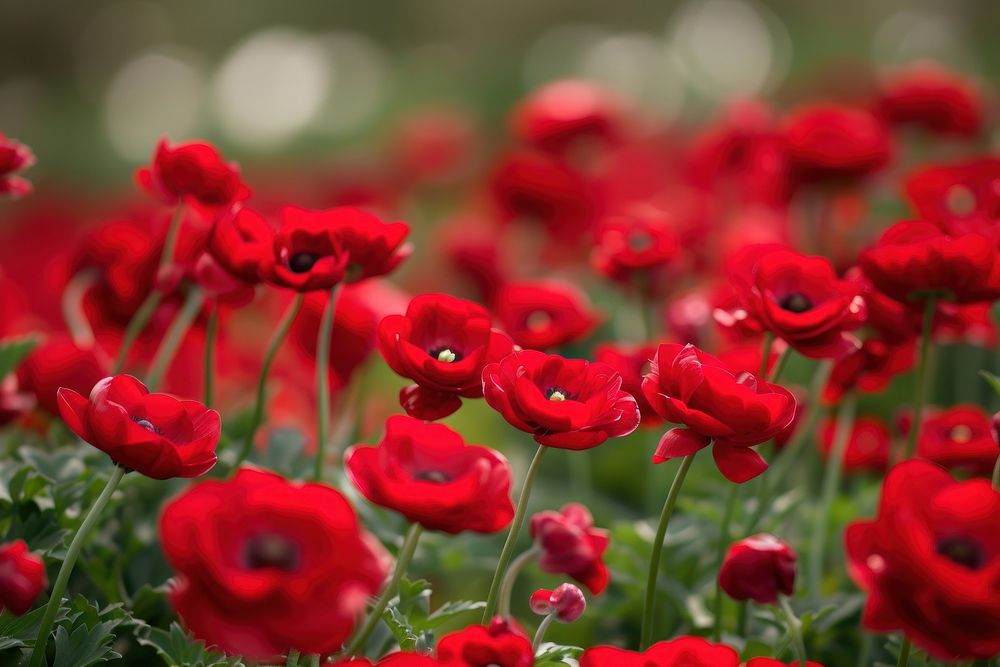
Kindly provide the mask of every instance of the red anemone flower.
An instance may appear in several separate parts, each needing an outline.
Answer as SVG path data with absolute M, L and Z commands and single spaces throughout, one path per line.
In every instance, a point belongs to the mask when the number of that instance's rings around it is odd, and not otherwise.
M 796 570 L 796 554 L 788 544 L 769 534 L 758 534 L 736 542 L 730 545 L 725 555 L 718 576 L 719 584 L 728 596 L 738 601 L 752 600 L 759 604 L 773 604 L 777 602 L 779 595 L 789 596 L 793 593 Z
M 5 611 L 15 615 L 22 615 L 29 611 L 35 602 L 47 586 L 47 578 L 45 564 L 41 556 L 30 551 L 24 540 L 18 539 L 0 547 L 0 612 Z
M 0 133 L 0 196 L 20 197 L 31 193 L 32 187 L 31 182 L 16 174 L 28 168 L 34 164 L 35 158 L 29 147 Z
M 917 445 L 917 456 L 952 470 L 961 470 L 979 475 L 990 475 L 1000 452 L 992 437 L 991 416 L 978 406 L 970 404 L 938 410 L 928 410 L 925 414 Z M 901 430 L 907 434 L 912 426 L 912 419 L 909 414 L 901 422 Z
M 933 62 L 917 62 L 894 74 L 883 82 L 876 108 L 891 125 L 898 126 L 915 125 L 939 136 L 973 137 L 980 133 L 985 115 L 985 104 L 981 93 L 974 82 Z
M 818 104 L 795 111 L 785 122 L 785 140 L 792 167 L 798 179 L 804 182 L 832 182 L 857 180 L 881 169 L 889 162 L 892 150 L 889 135 L 882 123 L 871 113 L 863 109 L 830 104 Z
M 609 570 L 602 560 L 610 542 L 609 531 L 593 527 L 593 519 L 587 507 L 577 503 L 570 503 L 558 511 L 546 510 L 533 515 L 530 522 L 530 534 L 541 551 L 539 565 L 543 571 L 555 574 L 564 574 L 583 584 L 596 596 L 605 590 L 609 581 Z
M 888 468 L 891 444 L 891 435 L 888 427 L 883 419 L 874 417 L 860 417 L 854 420 L 843 460 L 843 468 L 847 473 L 860 471 L 883 472 Z M 836 419 L 828 418 L 821 425 L 817 444 L 825 458 L 829 459 L 836 435 Z
M 196 141 L 174 144 L 164 137 L 158 142 L 151 166 L 140 168 L 136 173 L 136 179 L 143 188 L 162 199 L 165 203 L 175 204 L 189 197 L 204 205 L 223 207 L 248 198 L 250 191 L 241 179 L 238 166 L 233 163 L 225 162 L 218 150 L 212 144 Z
M 642 652 L 636 652 L 609 646 L 598 646 L 586 649 L 579 659 L 580 667 L 649 667 L 653 665 L 657 667 L 739 667 L 738 653 L 732 648 L 723 644 L 714 644 L 703 638 L 688 636 L 683 636 L 672 640 L 659 642 Z
M 548 281 L 507 282 L 497 291 L 493 310 L 502 327 L 518 345 L 524 348 L 545 350 L 581 340 L 592 332 L 601 319 L 593 310 L 585 294 L 573 285 Z
M 495 617 L 488 626 L 472 625 L 462 630 L 445 635 L 438 644 L 436 652 L 440 664 L 445 667 L 531 667 L 534 663 L 534 653 L 531 642 L 523 630 L 514 620 Z

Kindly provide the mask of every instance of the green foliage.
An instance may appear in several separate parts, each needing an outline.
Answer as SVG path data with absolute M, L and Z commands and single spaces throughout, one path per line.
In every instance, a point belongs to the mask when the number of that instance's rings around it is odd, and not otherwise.
M 152 647 L 162 659 L 166 665 L 192 667 L 242 667 L 243 661 L 239 658 L 228 658 L 222 654 L 208 650 L 203 643 L 192 638 L 176 623 L 171 623 L 168 630 L 147 627 L 144 632 L 137 636 L 137 640 L 140 645 Z
M 40 338 L 36 334 L 18 338 L 8 338 L 0 341 L 0 378 L 3 378 L 15 370 L 20 363 L 40 342 Z

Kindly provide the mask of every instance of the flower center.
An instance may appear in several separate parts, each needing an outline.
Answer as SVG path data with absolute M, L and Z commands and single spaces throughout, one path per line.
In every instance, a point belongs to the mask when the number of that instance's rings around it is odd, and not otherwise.
M 298 567 L 300 560 L 300 552 L 298 546 L 287 537 L 274 533 L 261 533 L 250 539 L 246 544 L 244 550 L 244 562 L 246 567 L 251 570 L 274 568 L 288 572 L 294 571 Z
M 649 234 L 640 230 L 635 230 L 630 233 L 628 237 L 628 245 L 631 251 L 640 252 L 649 248 L 652 244 L 652 240 Z
M 973 434 L 972 430 L 968 425 L 960 424 L 952 428 L 949 434 L 950 439 L 954 442 L 960 444 L 968 443 L 972 438 Z
M 461 359 L 461 355 L 457 352 L 447 347 L 442 348 L 437 348 L 429 350 L 428 354 L 439 361 L 447 363 L 452 363 Z
M 438 484 L 446 483 L 451 481 L 452 477 L 446 473 L 440 470 L 436 470 L 432 469 L 418 472 L 414 475 L 414 479 Z
M 290 257 L 288 261 L 288 268 L 295 273 L 308 273 L 320 258 L 319 254 L 308 252 L 298 252 Z
M 546 329 L 551 325 L 552 319 L 548 312 L 537 310 L 529 314 L 526 320 L 526 324 L 527 328 L 533 331 L 541 331 Z
M 550 387 L 545 393 L 547 399 L 551 401 L 566 401 L 569 397 L 568 392 L 561 388 L 557 387 Z
M 146 430 L 156 434 L 160 434 L 161 432 L 154 424 L 147 419 L 135 416 L 130 417 L 137 425 Z
M 802 313 L 810 310 L 813 306 L 812 302 L 803 294 L 796 292 L 783 297 L 778 304 L 784 310 L 794 313 Z
M 935 547 L 936 552 L 940 555 L 971 570 L 979 570 L 985 563 L 985 555 L 980 545 L 969 537 L 958 536 L 939 539 Z
M 964 216 L 971 214 L 976 209 L 976 196 L 970 188 L 964 185 L 956 184 L 949 188 L 946 195 L 946 206 L 953 215 Z

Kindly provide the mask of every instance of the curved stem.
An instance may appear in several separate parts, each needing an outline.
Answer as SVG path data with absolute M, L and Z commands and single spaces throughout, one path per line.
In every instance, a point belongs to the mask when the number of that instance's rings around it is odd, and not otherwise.
M 640 642 L 640 651 L 649 647 L 652 634 L 657 580 L 664 540 L 669 522 L 686 475 L 692 464 L 696 454 L 691 454 L 682 459 L 666 498 L 660 517 L 655 537 L 653 542 L 645 592 L 643 615 Z
M 497 610 L 500 584 L 510 562 L 517 539 L 524 520 L 533 483 L 539 469 L 542 460 L 548 448 L 543 445 L 539 445 L 527 471 L 515 511 L 513 520 L 497 564 L 497 567 L 492 580 L 483 616 L 483 624 L 487 624 Z
M 215 348 L 218 331 L 219 309 L 217 304 L 211 307 L 208 320 L 204 345 L 203 368 L 203 403 L 206 407 L 211 408 L 214 400 Z
M 735 484 L 730 486 L 729 496 L 726 503 L 721 525 L 715 560 L 717 570 L 721 567 L 730 539 L 730 528 L 742 487 Z M 715 642 L 720 642 L 722 631 L 722 618 L 723 594 L 718 577 L 716 577 L 713 604 L 715 620 L 713 636 Z
M 83 306 L 83 301 L 87 293 L 96 282 L 98 273 L 92 269 L 86 269 L 73 276 L 64 289 L 61 303 L 63 318 L 71 335 L 73 342 L 81 348 L 91 348 L 95 343 L 94 333 Z
M 932 332 L 936 301 L 934 295 L 929 295 L 926 299 L 924 310 L 919 358 L 915 385 L 912 421 L 904 449 L 899 460 L 905 460 L 910 458 L 914 455 L 922 426 L 923 412 L 927 391 L 928 360 L 930 355 Z
M 325 458 L 325 453 L 329 430 L 330 411 L 329 360 L 332 330 L 337 300 L 340 288 L 339 284 L 331 288 L 318 331 L 316 363 L 317 405 L 316 454 L 314 464 L 314 480 L 318 482 L 322 481 Z
M 555 613 L 551 613 L 544 617 L 540 623 L 533 638 L 532 645 L 533 654 L 537 654 L 539 648 L 547 630 L 555 618 Z
M 43 617 L 32 653 L 29 667 L 39 667 L 45 663 L 47 643 L 73 568 L 83 546 L 126 471 L 123 467 L 116 466 L 100 495 L 91 507 L 71 542 L 57 576 Z
M 792 638 L 796 659 L 801 667 L 805 667 L 807 663 L 806 651 L 802 632 L 801 623 L 794 613 L 786 597 L 784 596 L 779 596 L 778 605 L 784 616 L 788 631 Z
M 273 335 L 264 358 L 257 386 L 256 397 L 247 436 L 241 449 L 239 456 L 233 466 L 234 471 L 241 463 L 247 459 L 252 450 L 256 433 L 262 420 L 266 401 L 266 388 L 269 371 L 278 350 L 302 306 L 304 299 L 304 293 L 299 293 L 287 309 Z
M 500 586 L 498 614 L 502 617 L 510 616 L 512 591 L 517 578 L 521 570 L 540 553 L 540 549 L 537 545 L 533 545 L 532 547 L 522 553 L 512 561 L 503 578 Z
M 784 371 L 791 356 L 792 348 L 789 346 L 782 351 L 776 361 L 771 373 L 767 378 L 768 382 L 774 383 L 778 382 Z
M 194 286 L 189 292 L 183 305 L 166 332 L 155 355 L 146 378 L 146 384 L 150 391 L 155 391 L 169 367 L 181 343 L 200 312 L 204 297 L 204 293 Z
M 349 644 L 345 652 L 346 656 L 352 656 L 357 654 L 361 651 L 380 620 L 390 600 L 395 594 L 399 584 L 407 569 L 416 549 L 418 542 L 423 530 L 420 524 L 413 524 L 408 531 L 398 555 L 394 571 L 392 575 L 369 614 L 364 624 Z
M 906 667 L 909 662 L 909 658 L 911 650 L 911 644 L 908 638 L 904 636 L 902 640 L 902 643 L 897 662 L 897 667 Z
M 809 562 L 809 591 L 814 601 L 819 599 L 824 559 L 826 547 L 826 539 L 831 517 L 831 509 L 839 487 L 844 458 L 853 428 L 857 403 L 857 396 L 851 392 L 842 402 L 835 426 L 835 433 L 830 455 L 826 463 L 821 496 L 821 502 L 814 526 Z

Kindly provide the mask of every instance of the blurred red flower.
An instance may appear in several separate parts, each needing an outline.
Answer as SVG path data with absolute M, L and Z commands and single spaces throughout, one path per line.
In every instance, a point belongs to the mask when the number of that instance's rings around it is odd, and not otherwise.
M 47 578 L 45 564 L 42 557 L 28 550 L 27 544 L 21 538 L 0 546 L 0 610 L 19 616 L 28 612 L 47 586 Z
M 552 281 L 522 281 L 505 283 L 497 292 L 493 306 L 493 310 L 504 331 L 510 335 L 514 342 L 524 348 L 545 350 L 581 340 L 592 332 L 601 319 L 592 308 L 586 294 L 571 284 Z
M 683 636 L 672 640 L 658 642 L 641 653 L 609 646 L 598 646 L 586 649 L 579 659 L 580 667 L 648 667 L 653 664 L 659 667 L 739 667 L 738 653 L 732 648 L 723 644 L 714 644 L 703 638 L 688 636 Z
M 653 426 L 662 423 L 662 418 L 656 412 L 642 391 L 643 376 L 649 372 L 650 363 L 657 349 L 655 344 L 635 344 L 603 343 L 595 347 L 593 354 L 595 361 L 609 365 L 622 376 L 622 389 L 632 395 L 636 400 L 640 412 L 642 425 Z
M 238 167 L 233 163 L 227 163 L 213 145 L 197 141 L 174 144 L 163 137 L 158 143 L 150 166 L 137 169 L 136 179 L 140 186 L 169 204 L 175 204 L 191 198 L 206 206 L 224 207 L 248 198 L 251 192 L 241 179 Z
M 882 83 L 876 105 L 878 111 L 891 125 L 905 126 L 910 125 L 917 126 L 935 135 L 963 137 L 974 137 L 982 130 L 985 113 L 985 103 L 982 95 L 974 82 L 933 62 L 925 61 L 915 63 L 893 74 Z
M 208 250 L 217 262 L 230 273 L 249 284 L 255 284 L 260 281 L 260 269 L 263 259 L 273 253 L 275 231 L 270 222 L 259 212 L 243 206 L 236 206 L 225 211 L 216 219 L 208 244 Z
M 984 156 L 953 163 L 928 165 L 911 174 L 904 183 L 905 194 L 921 218 L 939 225 L 948 232 L 956 235 L 965 232 L 983 232 L 993 226 L 1000 213 L 1000 190 L 996 187 L 1000 176 L 1000 157 Z
M 966 404 L 938 410 L 926 410 L 917 445 L 917 456 L 952 470 L 959 470 L 979 475 L 990 475 L 1000 452 L 991 432 L 991 416 L 978 405 Z M 901 420 L 900 429 L 906 435 L 912 426 L 912 416 L 907 413 Z
M 889 162 L 892 152 L 890 138 L 883 124 L 872 114 L 864 109 L 832 104 L 815 104 L 794 111 L 784 122 L 784 136 L 795 179 L 803 183 L 825 183 L 857 180 L 878 171 Z
M 61 414 L 57 392 L 64 387 L 82 394 L 88 394 L 100 380 L 108 376 L 111 362 L 95 347 L 83 348 L 72 341 L 68 335 L 58 334 L 51 336 L 27 355 L 18 368 L 17 374 L 20 390 L 35 396 L 39 406 L 51 415 Z
M 439 663 L 445 667 L 529 667 L 534 664 L 534 652 L 530 641 L 522 628 L 512 619 L 504 619 L 497 617 L 491 621 L 490 626 L 474 625 L 442 637 L 437 646 L 437 655 Z
M 595 595 L 602 593 L 609 582 L 609 571 L 603 561 L 603 555 L 610 543 L 609 531 L 593 527 L 593 519 L 587 507 L 577 503 L 568 503 L 560 511 L 546 510 L 533 515 L 530 522 L 530 533 L 535 543 L 541 550 L 539 565 L 543 571 L 555 574 L 564 574 L 583 584 Z
M 664 272 L 680 251 L 679 241 L 669 222 L 665 212 L 651 206 L 632 206 L 625 213 L 607 218 L 597 227 L 595 244 L 591 256 L 591 264 L 597 272 L 606 278 L 648 295 L 663 293 L 669 285 Z
M 719 584 L 728 596 L 738 601 L 752 600 L 759 604 L 773 604 L 777 602 L 779 595 L 789 596 L 793 593 L 796 570 L 796 554 L 788 544 L 769 534 L 758 534 L 730 544 L 719 572 Z
M 869 338 L 862 343 L 861 347 L 838 359 L 832 369 L 822 395 L 822 400 L 828 404 L 837 404 L 847 391 L 858 390 L 869 393 L 877 392 L 886 388 L 895 377 L 913 368 L 916 356 L 916 345 L 913 339 L 898 343 L 893 343 L 876 338 Z
M 511 124 L 515 138 L 522 142 L 544 150 L 559 153 L 578 148 L 583 141 L 591 141 L 608 144 L 620 141 L 624 133 L 624 102 L 613 93 L 590 82 L 579 80 L 561 80 L 546 84 L 534 91 L 515 108 L 512 114 Z
M 847 473 L 862 471 L 883 472 L 888 468 L 891 444 L 891 435 L 888 427 L 883 419 L 876 417 L 860 417 L 854 420 L 843 460 L 843 468 Z M 830 458 L 836 432 L 836 419 L 828 418 L 821 423 L 817 444 L 825 460 Z
M 20 197 L 31 193 L 32 187 L 30 182 L 16 173 L 33 166 L 35 160 L 34 155 L 29 147 L 0 133 L 0 196 Z

